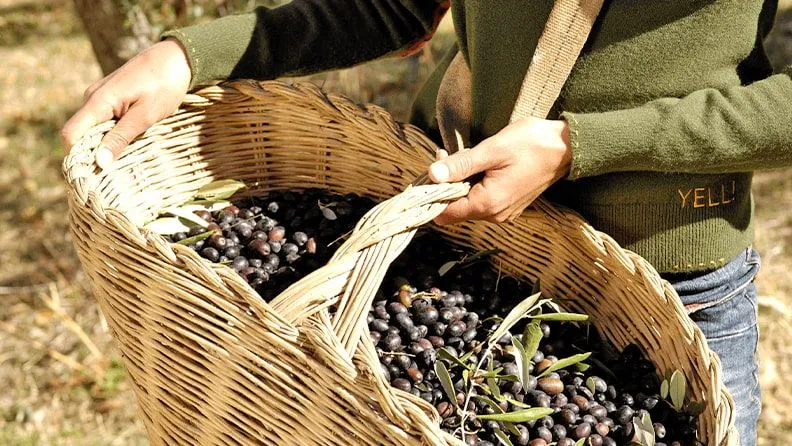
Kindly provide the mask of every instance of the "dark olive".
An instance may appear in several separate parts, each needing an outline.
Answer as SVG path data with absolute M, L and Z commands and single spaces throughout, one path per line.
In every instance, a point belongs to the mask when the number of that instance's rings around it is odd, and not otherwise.
M 401 336 L 393 334 L 388 334 L 383 340 L 383 347 L 385 350 L 394 352 L 399 350 L 401 347 Z M 387 330 L 387 323 L 381 320 L 377 320 L 378 328 L 382 328 L 382 324 L 385 324 L 385 330 L 378 330 L 370 324 L 369 326 L 371 330 L 381 332 Z
M 555 424 L 552 428 L 551 430 L 555 439 L 562 439 L 566 437 L 567 433 L 567 430 L 565 426 L 561 424 Z
M 214 262 L 218 261 L 220 256 L 219 252 L 214 248 L 210 247 L 206 247 L 201 250 L 201 255 L 208 260 Z
M 666 429 L 664 425 L 660 423 L 654 423 L 653 426 L 655 433 L 656 438 L 661 439 L 665 438 L 666 434 Z
M 262 256 L 266 256 L 270 254 L 271 250 L 271 245 L 266 241 L 258 238 L 253 240 L 248 244 L 248 248 L 253 251 Z
M 450 308 L 441 308 L 439 311 L 438 317 L 439 321 L 445 323 L 445 324 L 449 324 L 454 321 L 453 314 L 453 313 Z
M 607 416 L 607 411 L 603 406 L 599 405 L 590 406 L 588 410 L 589 414 L 590 414 L 596 418 L 601 421 L 603 419 Z
M 561 420 L 568 426 L 572 426 L 576 422 L 578 417 L 576 413 L 569 409 L 563 409 L 560 413 Z
M 575 438 L 580 439 L 589 437 L 591 434 L 591 425 L 587 423 L 582 423 L 577 425 L 574 429 L 574 434 Z
M 627 426 L 632 426 L 632 419 L 634 415 L 633 409 L 627 405 L 623 405 L 617 410 L 616 420 L 619 424 Z
M 370 330 L 382 333 L 386 331 L 389 327 L 387 322 L 379 319 L 375 319 L 369 326 Z M 401 338 L 396 335 L 400 342 Z M 391 351 L 395 351 L 397 349 L 390 349 Z M 389 338 L 392 335 L 388 335 Z M 387 341 L 387 336 L 386 339 Z
M 281 251 L 287 255 L 292 254 L 297 254 L 299 250 L 298 246 L 296 244 L 292 243 L 284 243 L 281 248 Z
M 543 391 L 549 395 L 555 395 L 560 393 L 563 389 L 563 384 L 560 379 L 554 378 L 546 377 L 538 380 L 538 387 Z
M 442 348 L 445 344 L 444 340 L 442 337 L 438 336 L 429 336 L 427 339 L 429 340 L 433 347 L 433 348 L 437 349 Z M 505 371 L 505 369 L 504 368 L 504 373 L 509 373 Z
M 465 331 L 467 327 L 464 322 L 460 321 L 455 321 L 448 326 L 446 330 L 449 335 L 455 337 L 462 335 Z
M 468 343 L 474 340 L 477 334 L 476 329 L 472 328 L 463 333 L 461 337 L 464 342 Z
M 316 253 L 317 247 L 317 246 L 316 242 L 314 238 L 309 238 L 306 242 L 305 244 L 305 248 L 307 253 L 312 254 Z
M 403 312 L 404 313 L 399 313 L 395 315 L 395 321 L 398 326 L 403 329 L 414 328 L 414 324 L 409 313 Z
M 388 311 L 393 315 L 399 314 L 400 313 L 404 313 L 408 311 L 406 307 L 402 304 L 398 302 L 393 302 L 388 305 Z
M 434 324 L 438 321 L 439 313 L 434 306 L 426 306 L 416 314 L 416 322 L 429 326 Z M 415 305 L 415 302 L 412 303 Z
M 590 405 L 590 401 L 582 395 L 577 395 L 571 399 L 572 403 L 578 406 L 581 411 L 586 411 L 589 409 Z
M 454 413 L 454 409 L 452 405 L 446 401 L 442 401 L 435 406 L 436 409 L 441 418 L 446 418 L 450 416 Z

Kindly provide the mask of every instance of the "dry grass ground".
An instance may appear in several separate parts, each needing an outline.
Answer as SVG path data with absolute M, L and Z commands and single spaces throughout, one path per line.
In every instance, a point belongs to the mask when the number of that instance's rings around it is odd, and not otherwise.
M 101 75 L 68 1 L 0 0 L 0 118 L 0 345 L 0 445 L 122 445 L 146 443 L 142 426 L 135 418 L 136 405 L 107 328 L 95 304 L 72 249 L 65 219 L 66 206 L 60 172 L 61 153 L 57 140 L 57 129 L 79 104 L 82 91 Z M 761 445 L 792 445 L 792 398 L 784 383 L 792 371 L 792 351 L 786 339 L 792 329 L 792 284 L 788 273 L 792 268 L 792 216 L 787 212 L 792 202 L 792 180 L 788 170 L 758 174 L 755 191 L 758 217 L 757 246 L 764 256 L 764 265 L 760 278 L 762 379 L 766 405 L 761 423 Z M 421 66 L 389 61 L 321 77 L 326 88 L 366 101 L 378 102 L 404 119 L 409 99 L 432 63 L 432 55 L 426 55 Z M 792 62 L 787 48 L 790 35 L 774 40 L 776 58 Z

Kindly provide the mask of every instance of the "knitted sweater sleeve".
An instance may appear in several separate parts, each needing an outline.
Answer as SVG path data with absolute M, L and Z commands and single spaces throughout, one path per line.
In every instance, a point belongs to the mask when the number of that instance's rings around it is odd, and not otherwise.
M 682 98 L 667 98 L 655 100 L 636 108 L 598 113 L 563 113 L 562 117 L 569 122 L 573 157 L 569 179 L 574 179 L 621 171 L 655 171 L 701 173 L 720 173 L 748 171 L 792 165 L 792 67 L 783 72 L 745 86 L 738 86 L 724 90 L 705 89 L 696 91 Z
M 391 54 L 409 54 L 430 38 L 451 2 L 447 0 L 295 0 L 276 8 L 258 7 L 252 13 L 229 16 L 206 23 L 166 32 L 162 38 L 176 38 L 185 46 L 192 71 L 192 87 L 218 80 L 237 78 L 272 79 L 283 76 L 294 76 L 350 66 Z
M 744 63 L 752 72 L 751 81 L 726 89 L 701 89 L 680 98 L 660 98 L 635 108 L 593 113 L 578 113 L 564 112 L 561 116 L 569 122 L 573 158 L 569 180 L 622 171 L 646 171 L 704 173 L 723 173 L 751 171 L 792 165 L 792 65 L 773 75 L 764 52 L 763 41 L 771 29 L 775 12 L 774 2 L 766 2 L 760 18 L 754 51 Z

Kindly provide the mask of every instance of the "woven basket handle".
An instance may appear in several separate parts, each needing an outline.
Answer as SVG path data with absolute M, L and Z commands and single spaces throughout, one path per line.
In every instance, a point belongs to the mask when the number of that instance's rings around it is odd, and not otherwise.
M 347 353 L 351 356 L 356 351 L 361 338 L 367 329 L 366 316 L 390 265 L 408 245 L 419 227 L 429 222 L 444 211 L 449 202 L 467 195 L 470 186 L 466 183 L 412 185 L 403 192 L 377 205 L 360 220 L 351 235 L 326 265 L 293 285 L 276 297 L 271 303 L 274 310 L 282 317 L 290 321 L 296 321 L 337 303 L 337 309 L 332 321 L 334 331 Z M 336 300 L 327 296 L 339 296 Z

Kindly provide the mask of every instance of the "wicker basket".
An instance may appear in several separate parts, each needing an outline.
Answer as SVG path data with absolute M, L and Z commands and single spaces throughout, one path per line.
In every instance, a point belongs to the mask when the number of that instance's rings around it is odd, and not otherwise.
M 377 356 L 365 325 L 365 316 L 388 265 L 410 241 L 416 228 L 431 221 L 453 199 L 467 194 L 468 184 L 410 186 L 433 159 L 435 147 L 418 129 L 397 123 L 377 106 L 361 106 L 339 96 L 325 94 L 313 85 L 244 81 L 207 88 L 187 97 L 181 109 L 139 138 L 108 173 L 93 168 L 92 152 L 111 123 L 97 126 L 73 148 L 63 165 L 69 188 L 69 219 L 79 256 L 125 360 L 152 444 L 403 445 L 461 443 L 440 430 L 436 410 L 420 399 L 390 387 L 380 374 Z M 721 383 L 719 360 L 708 348 L 701 332 L 688 318 L 677 295 L 641 257 L 621 249 L 610 237 L 597 232 L 572 212 L 560 210 L 540 201 L 513 223 L 497 225 L 479 222 L 442 229 L 453 242 L 477 249 L 501 248 L 496 260 L 505 273 L 532 280 L 540 277 L 547 296 L 565 296 L 567 308 L 593 315 L 601 332 L 619 347 L 636 341 L 661 370 L 679 367 L 689 379 L 689 397 L 707 404 L 699 422 L 700 440 L 707 445 L 735 444 L 733 401 Z M 172 244 L 141 227 L 164 207 L 182 203 L 204 184 L 223 177 L 246 181 L 253 195 L 277 189 L 326 188 L 339 193 L 358 193 L 385 200 L 360 221 L 354 233 L 325 267 L 299 281 L 267 305 L 232 269 L 208 262 L 186 247 Z

